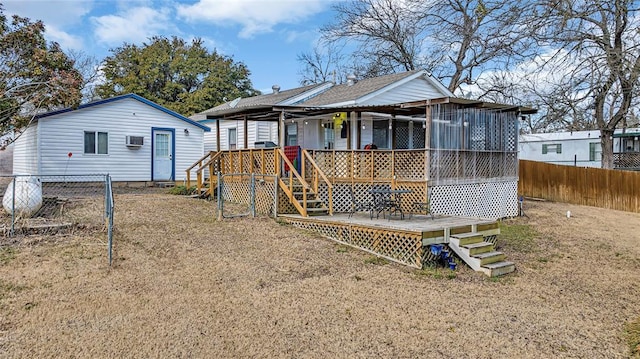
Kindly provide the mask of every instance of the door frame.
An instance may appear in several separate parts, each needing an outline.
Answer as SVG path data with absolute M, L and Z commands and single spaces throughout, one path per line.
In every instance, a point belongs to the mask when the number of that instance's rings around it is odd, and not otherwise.
M 171 176 L 170 180 L 175 182 L 175 129 L 173 128 L 152 127 L 151 130 L 151 180 L 155 182 L 154 174 L 155 148 L 155 131 L 164 131 L 172 133 L 171 146 L 171 159 L 172 165 Z

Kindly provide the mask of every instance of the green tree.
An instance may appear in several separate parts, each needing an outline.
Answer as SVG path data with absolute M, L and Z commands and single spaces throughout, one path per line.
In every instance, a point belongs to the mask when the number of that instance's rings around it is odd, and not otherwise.
M 82 77 L 74 68 L 74 64 L 60 48 L 57 43 L 47 43 L 44 37 L 45 26 L 41 21 L 32 22 L 32 20 L 14 15 L 10 21 L 4 14 L 0 3 L 0 131 L 5 132 L 10 128 L 22 129 L 36 114 L 49 110 L 77 105 L 81 99 L 80 88 L 82 84 Z
M 260 94 L 253 88 L 249 78 L 250 72 L 243 63 L 235 62 L 232 58 L 218 54 L 216 51 L 210 52 L 204 47 L 202 39 L 194 39 L 189 43 L 177 37 L 169 38 L 158 36 L 150 39 L 150 43 L 144 43 L 140 46 L 125 43 L 122 47 L 111 50 L 112 54 L 104 60 L 102 69 L 105 77 L 105 83 L 97 87 L 97 94 L 103 98 L 126 93 L 135 93 L 181 114 L 188 115 L 202 111 L 224 102 L 224 98 L 230 99 Z

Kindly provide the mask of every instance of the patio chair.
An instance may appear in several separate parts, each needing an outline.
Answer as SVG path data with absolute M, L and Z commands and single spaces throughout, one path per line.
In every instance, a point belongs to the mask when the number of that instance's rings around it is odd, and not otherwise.
M 349 186 L 349 191 L 351 202 L 351 207 L 348 218 L 351 218 L 355 212 L 361 211 L 365 211 L 370 212 L 371 217 L 372 215 L 371 213 L 372 209 L 371 204 L 368 202 L 360 202 L 356 201 L 354 193 L 353 188 L 352 186 Z
M 417 213 L 415 214 L 420 214 L 429 215 L 433 221 L 434 217 L 433 214 L 430 208 L 430 204 L 428 198 L 426 202 L 415 202 L 413 203 L 412 214 Z

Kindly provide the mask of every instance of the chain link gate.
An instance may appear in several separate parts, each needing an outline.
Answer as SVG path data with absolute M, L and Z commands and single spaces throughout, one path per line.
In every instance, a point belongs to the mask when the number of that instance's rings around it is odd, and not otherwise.
M 110 175 L 101 174 L 89 174 L 87 175 L 49 175 L 45 176 L 23 175 L 0 176 L 0 192 L 3 209 L 0 214 L 0 236 L 7 238 L 14 238 L 36 234 L 45 235 L 50 235 L 80 231 L 106 231 L 108 256 L 109 264 L 111 264 L 114 208 L 114 200 Z
M 218 219 L 263 215 L 267 215 L 275 218 L 277 215 L 277 176 L 271 175 L 262 175 L 246 173 L 226 174 L 217 173 L 217 199 Z

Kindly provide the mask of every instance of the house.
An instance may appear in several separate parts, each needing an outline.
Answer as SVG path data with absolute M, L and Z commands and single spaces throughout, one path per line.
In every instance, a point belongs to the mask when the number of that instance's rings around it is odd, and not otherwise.
M 200 124 L 135 94 L 127 94 L 81 105 L 76 108 L 67 108 L 38 115 L 24 130 L 14 143 L 13 173 L 39 175 L 81 175 L 99 173 L 109 173 L 114 181 L 163 181 L 182 180 L 185 168 L 202 156 L 204 132 L 211 131 L 207 126 Z
M 519 137 L 519 158 L 529 160 L 564 165 L 601 168 L 601 158 L 602 148 L 599 130 L 591 131 L 559 132 L 550 133 L 524 134 Z M 616 129 L 613 138 L 614 169 L 640 170 L 640 129 Z
M 357 81 L 351 77 L 346 84 L 335 85 L 331 82 L 281 91 L 277 85 L 273 87 L 273 93 L 249 98 L 239 98 L 190 117 L 212 127 L 212 133 L 205 135 L 205 150 L 222 150 L 246 148 L 254 148 L 255 141 L 271 141 L 283 146 L 297 145 L 309 149 L 362 149 L 368 144 L 375 144 L 378 149 L 405 148 L 424 148 L 424 130 L 425 120 L 401 115 L 393 116 L 382 111 L 386 105 L 454 96 L 449 90 L 425 71 L 421 70 L 388 75 Z M 286 109 L 305 108 L 310 109 L 303 115 L 298 115 Z M 391 136 L 391 129 L 402 134 L 397 137 Z M 350 108 L 362 111 L 346 111 Z
M 246 99 L 237 99 L 198 114 L 211 128 L 216 137 L 215 145 L 206 143 L 204 148 L 214 148 L 217 158 L 230 156 L 255 147 L 250 139 L 266 139 L 256 136 L 262 123 L 269 123 L 271 140 L 284 150 L 286 146 L 297 146 L 310 157 L 321 172 L 333 181 L 363 185 L 354 192 L 366 193 L 373 184 L 388 182 L 394 187 L 411 187 L 414 194 L 413 202 L 430 201 L 432 209 L 440 214 L 492 218 L 514 217 L 517 213 L 518 124 L 519 116 L 536 111 L 528 108 L 457 98 L 425 71 L 410 71 L 358 81 L 352 78 L 345 84 L 335 85 L 330 83 L 284 91 L 275 88 L 274 93 Z M 251 155 L 247 152 L 246 157 L 226 160 L 230 173 L 243 173 L 258 167 L 268 169 L 269 174 L 281 175 L 271 162 L 260 166 L 250 160 Z M 330 194 L 324 193 L 325 203 L 333 202 L 338 212 L 348 210 L 351 203 L 329 200 Z M 303 163 L 294 152 L 287 152 L 288 160 L 294 165 Z M 307 215 L 303 202 L 296 207 L 303 216 Z M 377 148 L 372 157 L 365 153 L 364 149 Z M 205 178 L 210 169 L 200 167 Z M 277 127 L 277 137 L 272 133 Z M 225 168 L 215 170 L 225 173 Z M 211 160 L 202 163 L 212 164 Z
M 432 245 L 446 244 L 474 269 L 493 276 L 511 272 L 516 267 L 493 247 L 499 228 L 496 219 L 518 215 L 518 122 L 521 115 L 536 112 L 530 108 L 457 98 L 425 71 L 412 71 L 357 81 L 353 78 L 341 85 L 325 84 L 280 92 L 276 86 L 273 93 L 254 98 L 236 99 L 198 114 L 211 127 L 216 139 L 205 146 L 215 149 L 184 170 L 197 172 L 197 188 L 212 196 L 215 184 L 219 198 L 218 216 L 224 217 L 224 202 L 246 203 L 255 212 L 272 213 L 287 223 L 318 232 L 341 243 L 359 248 L 391 260 L 420 268 L 434 254 Z M 432 213 L 431 221 L 422 216 L 409 221 L 403 214 L 423 214 Z M 264 139 L 279 144 L 277 148 L 257 148 Z M 369 212 L 356 219 L 351 216 L 356 209 L 369 208 Z M 270 129 L 269 136 L 258 134 L 264 122 Z M 389 217 L 382 223 L 376 222 L 381 212 Z M 217 174 L 205 181 L 208 173 Z M 398 221 L 391 223 L 392 213 Z

